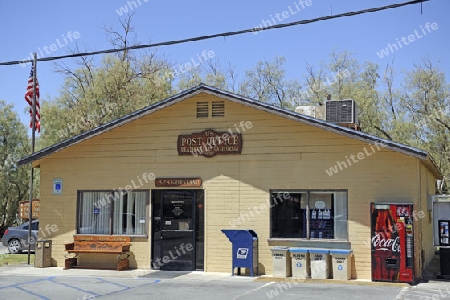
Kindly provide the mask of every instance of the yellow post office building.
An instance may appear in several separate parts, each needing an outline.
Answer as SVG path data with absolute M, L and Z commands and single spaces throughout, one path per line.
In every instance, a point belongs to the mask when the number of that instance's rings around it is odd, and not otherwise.
M 64 266 L 66 253 L 65 244 L 73 242 L 75 237 L 92 236 L 128 237 L 131 244 L 129 262 L 130 268 L 170 270 L 202 270 L 212 272 L 230 272 L 232 268 L 232 245 L 221 229 L 251 229 L 258 235 L 257 264 L 259 274 L 272 274 L 273 266 L 271 248 L 275 246 L 352 250 L 350 276 L 354 279 L 371 279 L 373 275 L 373 218 L 372 203 L 407 203 L 412 205 L 414 231 L 409 232 L 413 242 L 407 250 L 414 266 L 414 277 L 419 278 L 434 254 L 431 216 L 426 200 L 436 192 L 436 180 L 443 177 L 428 154 L 421 150 L 366 134 L 357 130 L 270 105 L 204 85 L 201 85 L 22 158 L 19 164 L 29 164 L 40 169 L 40 226 L 50 225 L 57 229 L 49 236 L 40 231 L 40 238 L 52 240 L 52 266 Z M 107 266 L 115 263 L 115 256 L 92 253 L 78 255 L 78 265 Z M 407 251 L 399 243 L 396 250 Z M 391 248 L 391 243 L 377 241 Z

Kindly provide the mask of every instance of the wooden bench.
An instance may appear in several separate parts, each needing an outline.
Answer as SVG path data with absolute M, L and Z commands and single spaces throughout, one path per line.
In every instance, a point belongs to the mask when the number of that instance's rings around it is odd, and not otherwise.
M 130 237 L 112 236 L 80 235 L 82 236 L 74 236 L 74 241 L 65 245 L 65 250 L 69 253 L 65 255 L 65 269 L 76 268 L 92 268 L 96 269 L 100 268 L 105 269 L 105 267 L 93 266 L 78 266 L 77 259 L 79 254 L 93 253 L 104 254 L 113 254 L 117 255 L 117 271 L 126 270 L 129 268 L 129 260 L 128 260 L 131 243 L 130 242 Z M 75 254 L 75 257 L 69 257 L 70 254 Z

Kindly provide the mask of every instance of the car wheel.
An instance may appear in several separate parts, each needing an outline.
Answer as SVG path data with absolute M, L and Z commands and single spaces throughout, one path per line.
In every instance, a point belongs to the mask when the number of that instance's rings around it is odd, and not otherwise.
M 20 241 L 16 239 L 13 239 L 8 242 L 8 249 L 9 253 L 13 254 L 17 254 L 21 252 L 22 251 Z

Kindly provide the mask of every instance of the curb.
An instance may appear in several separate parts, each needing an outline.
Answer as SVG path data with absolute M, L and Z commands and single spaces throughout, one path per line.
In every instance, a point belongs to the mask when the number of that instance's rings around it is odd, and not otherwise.
M 254 282 L 281 282 L 298 283 L 296 284 L 304 283 L 327 284 L 345 284 L 358 285 L 381 286 L 391 286 L 410 287 L 409 283 L 389 282 L 376 282 L 372 281 L 352 280 L 344 280 L 326 279 L 296 278 L 290 277 L 284 278 L 268 276 L 262 276 L 255 279 L 254 278 Z

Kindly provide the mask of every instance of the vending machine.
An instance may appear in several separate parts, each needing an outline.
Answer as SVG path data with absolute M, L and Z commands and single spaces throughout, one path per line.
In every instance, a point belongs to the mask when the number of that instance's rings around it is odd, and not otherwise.
M 371 203 L 371 236 L 372 270 L 372 280 L 377 281 L 401 282 L 414 283 L 414 243 L 413 220 L 412 216 L 413 208 L 412 204 L 375 203 Z

